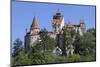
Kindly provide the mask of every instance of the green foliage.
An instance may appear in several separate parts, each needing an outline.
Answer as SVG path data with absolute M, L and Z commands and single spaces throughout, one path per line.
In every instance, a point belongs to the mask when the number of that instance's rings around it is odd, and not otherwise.
M 41 64 L 45 63 L 45 58 L 44 53 L 41 53 L 37 48 L 33 47 L 31 47 L 31 51 L 29 52 L 28 52 L 30 60 L 31 58 L 32 60 L 32 64 Z
M 82 56 L 78 54 L 74 54 L 69 56 L 63 56 L 57 58 L 57 60 L 56 58 L 57 62 L 76 62 L 89 61 L 95 61 L 96 60 L 95 56 L 87 55 L 86 56 Z
M 56 57 L 56 55 L 52 53 L 45 53 L 45 59 L 46 63 L 55 63 Z
M 79 54 L 80 49 L 81 37 L 79 34 L 79 33 L 78 31 L 75 37 L 74 46 L 75 46 L 75 50 L 74 50 L 76 54 Z
M 17 57 L 12 57 L 13 61 L 12 62 L 12 66 L 21 65 L 27 65 L 32 64 L 32 60 L 28 57 L 29 55 L 27 53 L 21 52 L 20 51 L 19 55 L 15 56 Z
M 95 61 L 97 59 L 95 57 L 90 55 L 82 56 L 78 54 L 72 54 L 74 55 L 66 56 L 60 56 L 56 57 L 56 62 L 55 60 L 56 63 L 67 62 L 75 62 L 88 61 Z
M 96 59 L 96 57 L 95 56 L 87 55 L 85 56 L 81 56 L 81 60 L 79 61 L 95 61 Z
M 56 63 L 60 63 L 67 62 L 67 56 L 57 56 L 56 61 Z
M 44 52 L 47 51 L 51 51 L 55 48 L 56 44 L 56 40 L 50 37 L 47 33 L 46 29 L 42 29 L 44 30 L 41 30 L 40 35 L 41 42 L 39 43 L 42 45 L 42 49 Z
M 33 48 L 29 53 L 25 53 L 24 51 L 20 52 L 19 55 L 15 56 L 17 57 L 12 57 L 12 66 L 22 65 L 26 65 L 37 64 L 41 64 L 45 63 L 45 58 L 43 53 L 37 52 L 37 50 Z M 36 51 L 36 52 L 35 53 L 35 51 Z
M 45 63 L 45 58 L 43 53 L 35 53 L 32 55 L 30 55 L 30 59 L 31 58 L 33 63 L 31 64 L 41 64 Z
M 85 32 L 83 36 L 79 36 L 81 35 L 77 34 L 74 44 L 75 48 L 75 53 L 77 53 L 81 55 L 95 55 L 96 45 L 95 40 L 95 36 L 92 36 L 94 35 L 90 32 L 86 32 L 86 34 Z
M 69 29 L 63 28 L 63 33 L 62 37 L 63 35 L 63 40 L 62 51 L 62 55 L 65 56 L 66 56 L 66 46 L 68 49 L 72 49 L 72 47 L 71 47 L 73 43 L 73 38 L 76 33 L 74 29 Z
M 91 55 L 93 54 L 94 55 L 96 53 L 91 53 L 95 51 L 96 47 L 95 38 L 92 33 L 88 32 L 85 34 L 84 35 L 84 39 L 83 37 L 84 41 L 85 48 L 87 48 L 87 49 Z
M 35 45 L 36 46 L 30 47 L 30 48 L 28 52 L 25 52 L 23 49 L 22 45 L 22 41 L 20 39 L 16 39 L 14 42 L 13 47 L 14 45 L 13 51 L 14 49 L 12 59 L 12 66 L 21 65 L 25 65 L 38 64 L 53 63 L 71 62 L 89 61 L 95 61 L 96 59 L 96 44 L 95 29 L 89 29 L 88 32 L 84 33 L 83 36 L 80 36 L 79 32 L 76 33 L 75 30 L 69 30 L 64 28 L 63 31 L 63 36 L 62 34 L 63 40 L 62 50 L 63 55 L 61 56 L 57 56 L 51 52 L 54 50 L 54 49 L 56 45 L 56 40 L 52 38 L 49 36 L 48 35 L 46 29 L 42 30 L 40 34 L 40 39 L 42 40 Z M 76 52 L 72 55 L 66 56 L 66 47 L 68 47 L 68 49 L 71 49 L 70 45 L 73 45 L 75 47 L 75 51 L 73 52 Z M 74 35 L 75 37 L 74 45 L 72 42 L 73 40 Z
M 72 39 L 76 34 L 76 31 L 73 29 L 70 31 Z
M 79 54 L 75 54 L 67 57 L 67 62 L 79 62 L 81 58 Z
M 92 33 L 95 37 L 96 35 L 96 29 L 95 28 L 91 28 L 86 31 Z
M 13 46 L 13 51 L 12 56 L 14 56 L 14 57 L 18 55 L 20 52 L 21 51 L 23 50 L 22 43 L 22 42 L 18 37 L 14 42 L 12 46 Z

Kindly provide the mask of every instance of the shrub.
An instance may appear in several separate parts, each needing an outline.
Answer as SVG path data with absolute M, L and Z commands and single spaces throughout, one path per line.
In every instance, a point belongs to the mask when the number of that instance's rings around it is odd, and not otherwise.
M 88 55 L 86 56 L 81 56 L 81 60 L 79 61 L 95 61 L 97 59 L 95 58 L 97 57 Z
M 75 54 L 71 56 L 68 56 L 67 58 L 67 62 L 79 62 L 81 58 L 79 54 Z
M 47 53 L 49 54 L 45 54 L 45 59 L 46 63 L 55 63 L 56 57 L 56 55 L 52 53 Z

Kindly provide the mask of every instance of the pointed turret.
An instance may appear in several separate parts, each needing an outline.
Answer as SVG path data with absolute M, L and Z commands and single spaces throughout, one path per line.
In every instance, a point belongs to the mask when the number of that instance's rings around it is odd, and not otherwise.
M 39 29 L 37 17 L 36 19 L 36 15 L 33 19 L 31 27 L 33 29 Z
M 33 19 L 32 24 L 30 30 L 31 34 L 37 34 L 39 32 L 39 28 L 38 21 L 36 17 L 36 15 Z
M 61 11 L 60 13 L 60 9 L 58 9 L 56 13 L 56 16 L 62 16 Z
M 74 25 L 70 20 L 67 25 L 66 24 L 67 28 L 73 28 L 74 26 Z
M 80 26 L 81 28 L 85 27 L 85 23 L 84 20 L 81 19 L 80 22 Z
M 80 24 L 84 24 L 84 20 L 82 18 L 80 21 Z

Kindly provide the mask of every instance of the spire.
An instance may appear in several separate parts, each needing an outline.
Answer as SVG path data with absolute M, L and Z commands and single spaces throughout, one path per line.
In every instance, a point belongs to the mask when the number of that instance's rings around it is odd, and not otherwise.
M 68 21 L 67 27 L 73 27 L 75 25 L 70 21 Z
M 39 33 L 39 30 L 38 21 L 36 17 L 36 15 L 33 19 L 32 24 L 30 30 L 30 35 L 35 35 Z
M 38 21 L 36 17 L 36 15 L 33 19 L 31 27 L 31 29 L 39 29 L 38 25 Z
M 82 18 L 80 21 L 80 24 L 84 24 L 84 20 Z
M 61 14 L 59 7 L 56 13 L 56 15 L 61 15 Z
M 60 9 L 58 7 L 57 13 L 60 13 Z

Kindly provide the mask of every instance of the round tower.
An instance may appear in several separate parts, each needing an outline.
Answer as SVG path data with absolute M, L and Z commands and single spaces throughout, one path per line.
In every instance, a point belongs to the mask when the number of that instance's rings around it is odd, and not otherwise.
M 39 32 L 39 28 L 38 21 L 36 17 L 36 15 L 33 19 L 30 29 L 31 34 L 38 34 Z
M 59 9 L 58 9 L 56 13 L 53 17 L 52 28 L 53 28 L 53 32 L 57 34 L 61 31 L 64 25 L 64 18 Z

